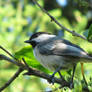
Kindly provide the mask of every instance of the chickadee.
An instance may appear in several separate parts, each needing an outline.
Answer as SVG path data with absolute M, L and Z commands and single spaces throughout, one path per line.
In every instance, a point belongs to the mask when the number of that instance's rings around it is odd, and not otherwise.
M 52 74 L 52 78 L 54 76 L 57 71 L 59 73 L 62 78 L 62 74 L 61 76 L 60 71 L 62 69 L 66 69 L 73 68 L 73 72 L 72 79 L 73 82 L 73 78 L 76 65 L 79 62 L 92 62 L 92 57 L 87 54 L 83 49 L 76 45 L 68 41 L 69 40 L 62 39 L 59 37 L 55 35 L 50 34 L 45 32 L 38 32 L 34 34 L 30 37 L 30 39 L 24 42 L 31 44 L 33 48 L 33 51 L 34 55 L 39 62 L 46 68 L 55 72 Z

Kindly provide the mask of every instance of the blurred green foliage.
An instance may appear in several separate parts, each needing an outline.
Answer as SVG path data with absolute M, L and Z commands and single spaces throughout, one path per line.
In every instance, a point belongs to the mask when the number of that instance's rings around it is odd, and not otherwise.
M 30 66 L 38 69 L 47 73 L 51 73 L 52 72 L 42 67 L 38 61 L 34 58 L 31 46 L 26 46 L 28 45 L 23 42 L 27 39 L 35 32 L 42 31 L 49 32 L 53 34 L 55 34 L 72 42 L 76 44 L 81 46 L 84 50 L 91 54 L 92 52 L 92 43 L 90 43 L 79 38 L 74 36 L 71 34 L 67 32 L 62 29 L 57 25 L 44 13 L 33 3 L 29 0 L 0 0 L 0 45 L 1 45 L 9 51 L 16 57 L 20 60 L 23 56 L 24 57 L 26 61 Z M 87 27 L 89 22 L 89 18 L 91 21 L 92 17 L 90 18 L 87 17 L 87 13 L 89 12 L 89 2 L 84 1 L 81 3 L 80 4 L 80 0 L 68 0 L 72 2 L 69 3 L 67 0 L 67 5 L 65 6 L 64 7 L 59 5 L 60 4 L 54 5 L 57 3 L 52 2 L 51 4 L 53 4 L 53 8 L 49 8 L 52 7 L 50 4 L 50 1 L 51 0 L 39 0 L 39 3 L 48 10 L 48 12 L 52 15 L 62 24 L 66 27 L 72 30 L 75 30 L 76 32 L 89 38 L 92 36 L 92 27 Z M 52 89 L 53 89 L 59 86 L 56 84 L 53 86 L 48 84 L 43 80 L 42 80 L 39 78 L 31 76 L 32 77 L 24 76 L 20 75 L 10 86 L 3 91 L 4 92 L 42 92 L 51 88 Z M 13 65 L 4 61 L 3 61 L 1 62 L 0 63 L 0 87 L 11 77 L 16 70 L 17 69 L 16 66 Z M 82 92 L 82 85 L 83 87 L 84 83 L 80 81 L 82 81 L 81 70 L 80 64 L 78 64 L 74 80 L 75 85 L 73 86 L 76 87 L 72 90 L 66 87 L 66 92 L 77 92 Z M 90 80 L 92 76 L 92 64 L 84 64 L 85 70 L 85 75 L 88 83 L 92 86 L 92 79 L 90 82 Z M 62 71 L 62 75 L 68 80 L 72 73 L 70 70 L 70 72 Z M 0 49 L 0 53 L 7 55 L 5 52 Z M 62 91 L 61 90 L 57 90 L 57 92 L 61 92 L 65 92 L 65 90 L 63 88 Z M 89 34 L 86 33 L 89 28 Z M 55 2 L 57 1 L 55 0 L 54 0 Z M 48 5 L 48 7 L 45 6 Z M 73 5 L 70 4 L 72 3 Z M 76 6 L 79 5 L 78 7 Z

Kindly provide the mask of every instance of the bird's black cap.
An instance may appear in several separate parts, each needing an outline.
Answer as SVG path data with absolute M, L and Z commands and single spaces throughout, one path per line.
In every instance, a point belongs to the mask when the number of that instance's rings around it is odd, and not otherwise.
M 31 40 L 37 37 L 42 34 L 49 34 L 51 33 L 43 32 L 39 32 L 35 33 L 31 36 L 29 40 Z

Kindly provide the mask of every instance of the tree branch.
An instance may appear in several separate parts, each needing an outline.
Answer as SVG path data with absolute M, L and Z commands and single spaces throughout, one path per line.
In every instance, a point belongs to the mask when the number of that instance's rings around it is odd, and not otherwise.
M 77 33 L 73 30 L 73 31 L 65 27 L 61 24 L 50 14 L 43 8 L 41 6 L 37 1 L 38 0 L 32 0 L 39 8 L 51 18 L 51 21 L 54 21 L 58 26 L 67 31 L 70 33 L 72 33 L 72 35 L 79 37 L 85 40 L 87 40 L 87 38 Z
M 23 70 L 24 69 L 19 68 L 17 72 L 14 74 L 12 78 L 9 78 L 11 79 L 7 81 L 9 82 L 7 82 L 0 88 L 0 92 L 2 91 L 12 83 L 20 74 Z
M 29 68 L 25 65 L 23 63 L 19 63 L 12 59 L 4 55 L 1 55 L 0 53 L 0 60 L 7 60 L 7 61 L 12 63 L 20 67 L 21 69 L 26 70 L 27 70 L 27 73 L 23 74 L 26 75 L 33 75 L 38 77 L 43 78 L 47 80 L 51 81 L 50 75 L 46 74 L 47 73 L 42 72 L 30 67 Z M 57 79 L 59 78 L 54 77 L 55 81 L 55 83 L 61 84 L 63 86 L 68 86 L 69 88 L 69 83 L 66 81 L 62 79 Z
M 16 58 L 8 51 L 0 45 L 0 49 L 1 49 L 5 52 L 10 56 L 16 60 L 18 59 Z
M 14 64 L 18 66 L 21 66 L 21 63 L 14 61 L 16 60 L 11 59 L 8 57 L 2 54 L 0 54 L 0 60 L 7 60 L 9 62 Z

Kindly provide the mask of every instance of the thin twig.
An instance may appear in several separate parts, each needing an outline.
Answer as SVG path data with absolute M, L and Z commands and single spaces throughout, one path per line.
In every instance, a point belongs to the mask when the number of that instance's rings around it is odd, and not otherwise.
M 14 64 L 18 66 L 21 66 L 21 63 L 20 62 L 16 62 L 15 60 L 8 57 L 2 54 L 0 54 L 0 60 L 7 60 L 9 62 Z
M 7 81 L 9 82 L 7 82 L 0 88 L 0 92 L 2 91 L 12 83 L 20 74 L 23 70 L 24 69 L 19 68 L 17 72 L 10 78 L 11 79 Z
M 30 68 L 26 62 L 24 58 L 22 58 L 23 62 L 24 62 L 26 67 L 28 70 L 29 72 L 29 68 Z
M 18 59 L 16 58 L 8 51 L 0 45 L 0 49 L 2 49 L 4 51 L 10 56 L 16 60 Z
M 69 29 L 65 27 L 61 24 L 50 14 L 43 8 L 42 7 L 37 1 L 38 0 L 32 0 L 39 8 L 51 18 L 51 20 L 53 20 L 58 26 L 67 31 L 70 33 L 73 33 L 71 34 L 81 38 L 85 40 L 87 40 L 86 37 L 83 36 L 77 33 L 76 32 Z

